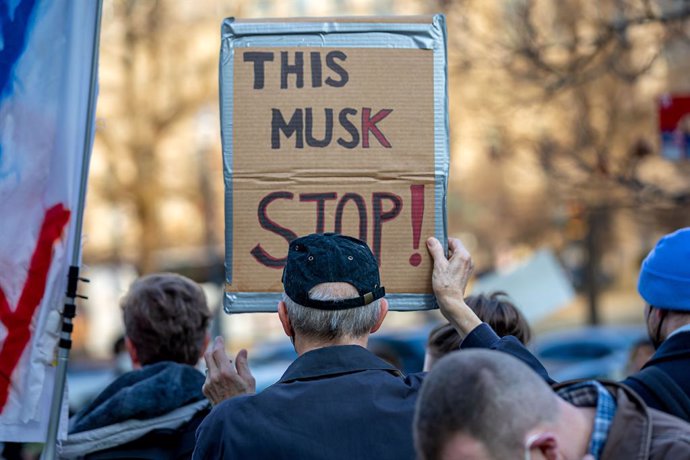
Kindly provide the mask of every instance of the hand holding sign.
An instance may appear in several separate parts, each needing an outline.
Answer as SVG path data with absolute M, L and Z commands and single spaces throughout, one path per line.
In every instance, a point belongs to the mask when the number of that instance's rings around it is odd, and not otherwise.
M 432 237 L 427 240 L 427 246 L 434 261 L 434 265 L 432 277 L 432 285 L 440 311 L 459 333 L 464 337 L 482 322 L 477 316 L 467 305 L 464 300 L 465 290 L 474 268 L 471 256 L 460 240 L 453 238 L 449 238 L 450 258 L 446 257 L 443 247 L 437 239 Z

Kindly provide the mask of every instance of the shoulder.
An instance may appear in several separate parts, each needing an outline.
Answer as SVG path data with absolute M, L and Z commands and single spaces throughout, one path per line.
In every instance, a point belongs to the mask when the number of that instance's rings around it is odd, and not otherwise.
M 690 458 L 690 424 L 678 418 L 657 410 L 649 408 L 649 412 L 652 428 L 650 458 Z
M 258 450 L 270 445 L 273 440 L 262 437 L 271 430 L 266 421 L 271 419 L 271 414 L 267 411 L 271 406 L 266 397 L 270 387 L 259 394 L 240 396 L 227 400 L 215 406 L 201 423 L 196 431 L 196 438 L 193 459 L 215 459 L 229 456 L 233 458 L 267 458 L 268 457 L 256 457 Z M 253 452 L 251 457 L 247 453 Z
M 245 395 L 232 398 L 222 402 L 213 407 L 211 411 L 200 424 L 197 436 L 203 435 L 207 432 L 216 433 L 223 431 L 233 432 L 237 430 L 239 426 L 250 424 L 256 419 L 256 414 L 261 411 L 261 406 L 267 406 L 265 401 L 271 397 L 270 387 L 261 393 L 253 395 Z

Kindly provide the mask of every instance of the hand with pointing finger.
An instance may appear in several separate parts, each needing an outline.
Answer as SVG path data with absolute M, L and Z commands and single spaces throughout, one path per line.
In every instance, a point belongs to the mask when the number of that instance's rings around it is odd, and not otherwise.
M 482 322 L 477 316 L 464 302 L 465 290 L 470 279 L 474 268 L 471 256 L 460 240 L 453 238 L 449 238 L 449 257 L 446 256 L 443 246 L 436 238 L 431 237 L 427 241 L 427 247 L 433 259 L 434 263 L 432 278 L 432 287 L 441 312 L 461 335 L 465 336 Z
M 214 406 L 225 400 L 236 396 L 255 393 L 256 389 L 255 380 L 249 369 L 247 351 L 243 349 L 237 354 L 234 362 L 226 355 L 224 343 L 222 337 L 216 337 L 212 346 L 204 355 L 207 367 L 206 379 L 202 388 L 204 394 Z

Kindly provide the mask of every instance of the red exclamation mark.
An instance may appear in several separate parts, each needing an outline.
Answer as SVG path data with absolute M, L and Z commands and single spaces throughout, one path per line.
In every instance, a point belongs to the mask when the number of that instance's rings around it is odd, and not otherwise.
M 411 199 L 411 212 L 413 241 L 413 248 L 415 251 L 419 249 L 424 212 L 424 185 L 410 185 Z M 409 259 L 409 263 L 413 266 L 419 266 L 422 260 L 422 256 L 417 252 L 414 252 Z

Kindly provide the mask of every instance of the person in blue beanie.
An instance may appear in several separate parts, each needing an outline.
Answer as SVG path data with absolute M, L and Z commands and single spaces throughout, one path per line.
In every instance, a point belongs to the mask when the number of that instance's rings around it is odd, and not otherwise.
M 646 321 L 649 335 L 657 350 L 642 369 L 621 382 L 635 391 L 649 407 L 669 413 L 690 422 L 690 228 L 683 228 L 663 237 L 644 260 L 639 277 L 638 292 L 645 301 Z M 453 279 L 449 284 L 449 292 L 442 296 L 435 294 L 442 312 L 453 312 L 454 316 L 447 319 L 466 337 L 460 345 L 460 349 L 479 348 L 494 349 L 508 353 L 522 360 L 551 384 L 555 384 L 539 361 L 516 338 L 508 336 L 501 338 L 486 324 L 482 322 L 468 306 L 461 306 L 451 310 L 443 304 L 463 298 L 463 293 L 456 286 L 464 285 L 467 281 L 455 279 L 453 274 L 448 274 Z M 445 256 L 442 251 L 431 251 L 435 261 L 444 260 Z
M 690 228 L 683 228 L 663 237 L 643 261 L 638 282 L 638 292 L 646 302 L 645 311 L 649 336 L 656 349 L 655 353 L 638 374 L 634 374 L 623 382 L 639 393 L 649 406 L 673 413 L 688 420 L 690 415 L 679 412 L 684 400 L 676 401 L 681 407 L 673 407 L 673 401 L 659 391 L 655 391 L 654 382 L 658 379 L 664 380 L 668 378 L 680 388 L 687 398 L 690 398 Z M 669 392 L 677 392 L 678 388 L 662 388 Z M 685 413 L 690 410 L 686 406 Z

